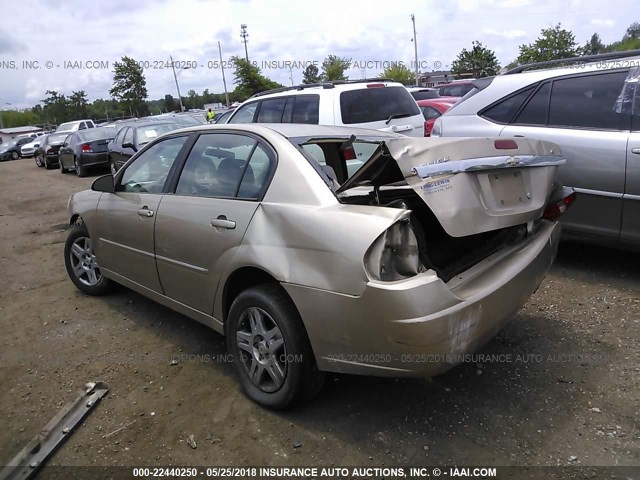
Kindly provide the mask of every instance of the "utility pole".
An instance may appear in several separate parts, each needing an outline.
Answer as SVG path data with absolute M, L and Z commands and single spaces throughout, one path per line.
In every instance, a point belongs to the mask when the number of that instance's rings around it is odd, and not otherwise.
M 222 75 L 224 88 L 226 103 L 227 109 L 229 106 L 229 96 L 227 90 L 225 75 L 224 70 L 224 66 L 222 58 L 221 48 L 220 41 L 218 41 L 219 52 L 221 68 L 222 70 Z
M 416 36 L 415 17 L 412 13 L 411 18 L 413 25 L 413 40 L 414 44 L 415 62 L 415 85 L 419 87 L 419 74 L 418 63 L 417 42 Z
M 292 73 L 292 67 L 289 68 L 290 73 L 290 77 L 291 85 L 294 86 L 293 78 Z
M 170 58 L 174 77 L 177 89 L 178 96 L 180 108 L 180 111 L 183 112 L 184 110 L 181 97 L 179 86 L 173 60 L 171 55 Z
M 243 40 L 245 51 L 245 57 L 247 62 L 249 62 L 248 54 L 247 45 L 248 40 L 247 39 L 249 35 L 247 32 L 247 25 L 245 24 L 241 24 L 241 32 L 240 36 L 244 39 Z

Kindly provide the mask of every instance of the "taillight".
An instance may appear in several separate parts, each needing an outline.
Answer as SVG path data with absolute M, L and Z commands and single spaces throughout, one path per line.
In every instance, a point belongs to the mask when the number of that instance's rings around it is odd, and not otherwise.
M 438 117 L 434 123 L 434 124 L 432 128 L 430 136 L 437 137 L 441 137 L 442 135 L 442 117 Z
M 407 218 L 397 222 L 380 235 L 371 246 L 365 255 L 364 262 L 366 270 L 371 279 L 382 281 L 396 281 L 412 277 L 421 272 L 418 248 L 418 244 L 411 221 Z
M 89 144 L 85 144 L 81 145 L 81 151 L 84 153 L 91 153 L 92 151 L 92 150 Z
M 571 193 L 563 198 L 559 201 L 548 205 L 545 210 L 542 217 L 547 220 L 554 221 L 558 219 L 576 199 L 576 195 L 573 190 Z
M 386 86 L 382 83 L 376 83 L 374 84 L 366 84 L 367 88 L 381 88 Z
M 46 146 L 44 150 L 45 154 L 51 149 L 51 146 Z
M 357 157 L 356 153 L 353 147 L 348 147 L 343 149 L 343 153 L 345 161 L 346 160 L 355 160 Z
M 426 120 L 424 123 L 424 137 L 429 137 L 430 135 L 429 126 L 428 128 L 428 123 Z

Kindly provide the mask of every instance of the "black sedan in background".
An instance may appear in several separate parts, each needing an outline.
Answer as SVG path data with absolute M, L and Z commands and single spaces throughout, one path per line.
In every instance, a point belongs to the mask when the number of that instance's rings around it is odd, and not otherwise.
M 71 132 L 55 132 L 44 137 L 35 153 L 35 161 L 37 166 L 40 167 L 44 166 L 47 170 L 53 168 L 59 163 L 58 153 L 66 138 Z
M 185 127 L 177 123 L 164 121 L 160 122 L 146 121 L 140 121 L 122 126 L 113 140 L 108 144 L 109 160 L 111 171 L 113 174 L 126 163 L 130 157 L 134 155 L 137 151 L 149 142 L 160 135 L 178 129 Z
M 68 135 L 59 151 L 59 167 L 62 174 L 74 169 L 79 177 L 83 177 L 87 175 L 89 169 L 102 166 L 109 167 L 108 150 L 107 144 L 116 136 L 116 129 L 113 125 L 74 132 Z
M 22 146 L 28 143 L 31 143 L 34 139 L 30 137 L 21 137 L 10 140 L 7 144 L 0 144 L 0 160 L 6 160 L 10 159 L 17 160 L 21 155 L 20 151 Z

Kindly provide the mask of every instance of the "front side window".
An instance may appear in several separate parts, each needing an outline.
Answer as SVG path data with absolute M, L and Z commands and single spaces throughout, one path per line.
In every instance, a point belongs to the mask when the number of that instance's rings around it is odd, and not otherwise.
M 123 144 L 128 143 L 133 144 L 133 129 L 134 128 L 130 127 L 125 131 L 123 138 Z
M 131 164 L 127 166 L 116 189 L 117 191 L 143 193 L 161 193 L 171 168 L 177 157 L 187 138 L 186 136 L 180 136 L 161 141 L 150 147 L 134 160 Z
M 252 123 L 256 112 L 257 106 L 259 102 L 253 102 L 242 106 L 238 108 L 237 112 L 231 117 L 227 123 L 233 124 L 236 123 Z
M 204 134 L 199 137 L 189 154 L 176 188 L 176 195 L 211 197 L 228 197 L 257 198 L 265 184 L 273 162 L 272 156 L 252 137 L 236 134 Z
M 617 106 L 617 101 L 623 89 L 629 71 L 582 76 L 554 81 L 552 87 L 548 121 L 549 125 L 600 129 L 622 129 L 622 117 Z

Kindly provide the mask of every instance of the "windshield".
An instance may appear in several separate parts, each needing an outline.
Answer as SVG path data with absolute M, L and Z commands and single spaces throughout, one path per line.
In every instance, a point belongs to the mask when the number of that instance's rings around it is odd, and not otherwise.
M 77 122 L 69 122 L 59 125 L 56 129 L 56 131 L 61 131 L 59 132 L 65 131 L 69 131 L 73 129 L 77 124 Z
M 144 126 L 138 126 L 136 136 L 137 141 L 138 145 L 143 145 L 149 142 L 160 135 L 182 127 L 176 123 L 169 123 L 167 124 L 159 124 Z
M 420 111 L 413 97 L 404 87 L 376 87 L 344 91 L 340 95 L 340 104 L 343 124 L 367 123 L 381 121 L 386 121 L 392 116 L 397 119 L 416 115 L 420 115 Z

